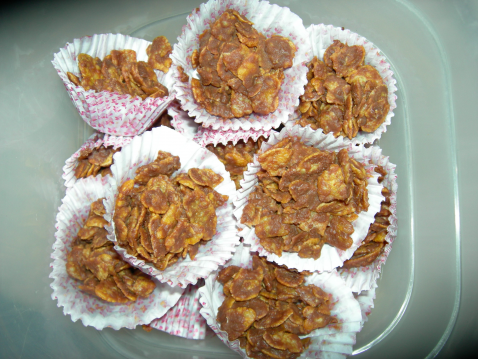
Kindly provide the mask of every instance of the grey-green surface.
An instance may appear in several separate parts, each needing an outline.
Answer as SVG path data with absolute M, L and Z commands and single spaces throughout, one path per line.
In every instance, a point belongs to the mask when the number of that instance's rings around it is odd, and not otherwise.
M 346 27 L 370 40 L 383 51 L 391 63 L 398 82 L 398 100 L 392 124 L 379 142 L 384 152 L 397 167 L 399 190 L 399 235 L 379 283 L 375 307 L 357 341 L 357 351 L 371 343 L 372 347 L 357 356 L 366 358 L 397 357 L 423 357 L 436 353 L 452 332 L 439 357 L 456 357 L 471 350 L 478 338 L 477 313 L 478 291 L 474 275 L 477 271 L 475 218 L 477 195 L 474 184 L 477 176 L 477 153 L 475 139 L 478 127 L 475 112 L 478 82 L 478 3 L 474 1 L 381 1 L 323 0 L 319 1 L 276 1 L 302 17 L 304 24 L 323 23 Z M 185 14 L 199 5 L 201 1 L 84 1 L 21 2 L 0 9 L 0 109 L 2 129 L 0 136 L 0 167 L 2 171 L 0 195 L 0 358 L 113 358 L 122 355 L 128 357 L 191 358 L 236 357 L 211 334 L 205 341 L 193 342 L 158 332 L 97 330 L 70 321 L 51 298 L 49 267 L 56 212 L 64 195 L 62 172 L 64 161 L 76 151 L 91 131 L 77 113 L 51 63 L 54 53 L 67 42 L 85 35 L 108 32 L 130 34 L 150 40 L 157 35 L 166 35 L 173 44 L 185 21 Z

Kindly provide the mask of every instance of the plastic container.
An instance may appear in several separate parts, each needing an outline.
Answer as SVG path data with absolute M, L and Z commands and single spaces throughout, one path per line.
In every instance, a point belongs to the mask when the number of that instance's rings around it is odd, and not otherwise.
M 478 128 L 474 112 L 478 76 L 476 27 L 477 7 L 474 2 L 438 2 L 429 0 L 410 2 L 406 0 L 318 1 L 280 0 L 276 4 L 289 7 L 302 18 L 305 26 L 316 22 L 346 27 L 370 40 L 381 49 L 391 64 L 397 81 L 397 105 L 392 123 L 378 144 L 397 166 L 400 190 L 398 196 L 398 236 L 379 280 L 374 307 L 357 339 L 354 349 L 359 358 L 421 358 L 438 354 L 455 326 L 455 332 L 441 355 L 458 357 L 472 347 L 478 312 L 476 308 L 477 289 L 475 275 L 477 271 L 475 209 L 478 196 L 475 187 L 477 172 L 475 139 Z M 1 205 L 0 296 L 0 357 L 105 358 L 193 358 L 231 358 L 238 357 L 209 332 L 204 340 L 194 341 L 175 337 L 156 331 L 106 329 L 100 332 L 71 321 L 51 299 L 50 258 L 55 229 L 55 217 L 65 191 L 61 176 L 64 163 L 93 132 L 79 116 L 50 63 L 53 53 L 71 39 L 94 33 L 119 32 L 151 41 L 156 35 L 166 35 L 172 44 L 180 33 L 187 14 L 202 1 L 178 1 L 174 2 L 109 0 L 103 2 L 63 3 L 29 3 L 27 7 L 6 7 L 1 14 L 0 61 L 2 130 L 0 137 L 0 163 L 2 170 Z

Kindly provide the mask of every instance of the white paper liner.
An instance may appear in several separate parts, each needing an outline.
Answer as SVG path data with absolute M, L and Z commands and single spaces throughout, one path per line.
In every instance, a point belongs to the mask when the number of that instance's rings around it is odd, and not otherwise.
M 83 87 L 74 85 L 67 77 L 67 72 L 71 72 L 80 78 L 79 68 L 77 62 L 77 57 L 81 52 L 102 59 L 113 50 L 131 49 L 136 51 L 138 61 L 148 61 L 146 49 L 152 42 L 120 34 L 97 34 L 78 39 L 74 39 L 72 43 L 68 43 L 55 54 L 52 63 L 64 83 L 70 97 L 83 120 L 96 130 L 115 136 L 135 136 L 145 131 L 159 115 L 163 112 L 170 102 L 174 100 L 174 94 L 172 85 L 174 80 L 170 70 L 167 74 L 155 69 L 159 82 L 169 89 L 169 96 L 162 98 L 147 98 L 143 101 L 140 97 L 133 97 L 105 91 L 97 93 L 93 90 L 85 91 Z
M 288 120 L 288 115 L 293 113 L 294 109 L 299 103 L 298 97 L 304 93 L 304 87 L 307 83 L 305 62 L 310 56 L 310 43 L 301 18 L 287 8 L 274 5 L 270 5 L 268 1 L 250 0 L 210 0 L 205 4 L 201 4 L 199 11 L 195 10 L 187 18 L 187 23 L 178 39 L 178 43 L 174 45 L 171 57 L 173 61 L 173 77 L 177 80 L 173 83 L 176 95 L 182 106 L 196 122 L 202 123 L 203 127 L 210 127 L 215 130 L 262 129 L 269 130 L 277 127 Z M 228 8 L 234 9 L 254 23 L 254 28 L 268 37 L 275 34 L 287 37 L 295 44 L 297 48 L 292 67 L 284 71 L 285 78 L 279 93 L 279 105 L 276 111 L 268 115 L 252 114 L 244 117 L 225 120 L 210 114 L 195 101 L 192 92 L 190 82 L 181 82 L 177 66 L 181 66 L 190 78 L 198 78 L 197 71 L 192 68 L 190 57 L 194 49 L 199 49 L 199 35 L 213 23 Z
M 301 338 L 311 337 L 311 345 L 299 358 L 325 358 L 335 353 L 352 354 L 352 347 L 355 342 L 355 335 L 361 328 L 360 324 L 362 319 L 359 304 L 350 290 L 334 270 L 334 272 L 316 273 L 306 278 L 305 284 L 315 284 L 328 293 L 331 305 L 331 315 L 337 317 L 338 323 L 329 325 L 323 328 L 317 329 Z M 244 349 L 240 348 L 239 340 L 229 342 L 227 333 L 221 330 L 217 320 L 218 309 L 224 300 L 223 287 L 217 280 L 218 270 L 205 280 L 205 285 L 199 289 L 200 295 L 200 302 L 203 307 L 200 312 L 205 318 L 209 326 L 226 345 L 243 356 L 247 357 Z M 248 247 L 241 244 L 232 258 L 226 265 L 237 265 L 244 268 L 252 268 L 252 257 Z
M 269 137 L 272 130 L 236 130 L 238 131 L 228 130 L 224 131 L 218 130 L 214 130 L 200 127 L 197 133 L 194 137 L 194 141 L 205 147 L 207 145 L 212 143 L 215 147 L 220 143 L 226 146 L 228 142 L 232 142 L 235 146 L 240 139 L 246 142 L 251 138 L 255 142 L 257 142 L 258 138 L 262 136 L 266 139 Z
M 78 158 L 82 150 L 98 148 L 102 145 L 106 147 L 113 146 L 114 149 L 120 148 L 126 145 L 131 142 L 132 137 L 119 137 L 107 135 L 100 133 L 93 133 L 85 142 L 70 158 L 66 160 L 65 165 L 63 168 L 63 173 L 62 177 L 65 181 L 64 185 L 68 189 L 74 186 L 78 179 L 75 176 L 75 170 L 78 164 Z M 97 176 L 100 179 L 102 184 L 105 185 L 108 183 L 108 176 L 102 177 L 101 174 Z
M 339 40 L 343 43 L 347 43 L 349 46 L 356 45 L 362 45 L 365 49 L 365 64 L 370 65 L 376 68 L 380 74 L 388 88 L 388 100 L 390 108 L 385 120 L 378 129 L 370 133 L 359 131 L 356 137 L 351 140 L 353 144 L 359 144 L 372 143 L 381 137 L 382 133 L 387 132 L 387 126 L 391 124 L 391 119 L 394 115 L 393 111 L 396 107 L 397 92 L 396 81 L 390 68 L 390 65 L 381 51 L 372 43 L 365 38 L 347 29 L 343 30 L 341 28 L 330 25 L 318 24 L 320 25 L 310 25 L 307 30 L 312 47 L 312 53 L 309 53 L 308 63 L 315 56 L 322 61 L 326 49 L 332 44 L 334 40 Z M 300 112 L 296 109 L 293 117 L 297 119 L 300 115 Z
M 342 268 L 337 270 L 346 283 L 353 291 L 359 293 L 364 290 L 370 290 L 375 284 L 380 275 L 382 268 L 386 261 L 392 249 L 392 245 L 397 236 L 397 191 L 398 187 L 397 182 L 397 176 L 395 172 L 396 165 L 390 162 L 388 157 L 382 155 L 382 149 L 377 146 L 372 146 L 365 151 L 371 159 L 371 163 L 382 166 L 387 171 L 387 175 L 382 183 L 384 187 L 388 188 L 390 192 L 390 213 L 389 220 L 390 224 L 387 229 L 387 234 L 385 239 L 387 243 L 382 253 L 374 262 L 367 266 L 355 268 Z
M 200 127 L 195 121 L 194 123 L 194 118 L 189 117 L 187 113 L 180 108 L 180 104 L 175 100 L 167 109 L 168 113 L 172 118 L 171 123 L 175 130 L 180 133 L 187 138 L 192 140 L 197 133 Z
M 361 294 L 354 293 L 354 296 L 359 303 L 361 309 L 362 319 L 362 323 L 364 323 L 368 321 L 368 317 L 374 307 L 374 301 L 376 297 L 376 292 L 377 284 L 375 283 L 371 288 L 370 290 L 365 290 L 360 293 Z
M 106 187 L 102 183 L 99 178 L 91 177 L 84 179 L 80 179 L 71 189 L 63 199 L 56 218 L 56 226 L 55 241 L 51 258 L 55 261 L 51 263 L 52 272 L 49 277 L 55 280 L 50 285 L 53 291 L 51 296 L 53 300 L 58 300 L 58 307 L 63 307 L 64 315 L 69 315 L 74 323 L 80 318 L 84 326 L 92 326 L 98 330 L 108 327 L 115 329 L 126 328 L 132 329 L 141 324 L 148 324 L 155 318 L 162 317 L 170 308 L 174 306 L 181 296 L 183 289 L 179 288 L 172 288 L 166 284 L 162 284 L 156 281 L 156 288 L 148 298 L 139 297 L 137 301 L 124 304 L 109 303 L 82 291 L 78 287 L 82 282 L 72 278 L 67 274 L 66 269 L 67 252 L 71 250 L 71 244 L 80 229 L 84 224 L 88 216 L 91 203 L 99 198 L 105 197 L 107 193 Z
M 183 337 L 189 339 L 205 339 L 206 333 L 206 322 L 200 313 L 201 306 L 199 303 L 199 294 L 197 285 L 189 285 L 184 291 L 184 293 L 174 307 L 173 307 L 161 318 L 153 320 L 150 324 L 151 327 L 168 333 L 172 335 Z
M 281 265 L 285 265 L 291 268 L 295 268 L 301 271 L 305 270 L 322 272 L 331 270 L 342 265 L 344 261 L 350 258 L 366 236 L 369 226 L 374 220 L 374 216 L 380 209 L 380 204 L 384 197 L 380 194 L 383 186 L 377 182 L 379 175 L 373 171 L 374 165 L 369 164 L 370 157 L 364 146 L 353 146 L 349 141 L 345 141 L 341 138 L 334 138 L 332 134 L 325 135 L 321 130 L 314 131 L 307 127 L 296 126 L 285 127 L 279 132 L 273 132 L 267 142 L 263 142 L 260 152 L 263 152 L 286 137 L 293 136 L 299 138 L 307 145 L 311 145 L 322 150 L 335 151 L 337 152 L 344 148 L 348 149 L 349 155 L 364 165 L 367 173 L 371 176 L 368 180 L 368 188 L 369 207 L 367 212 L 362 212 L 358 215 L 358 219 L 353 222 L 354 232 L 351 236 L 353 240 L 353 245 L 345 251 L 340 250 L 327 244 L 323 246 L 319 260 L 301 258 L 295 253 L 283 252 L 281 257 L 267 251 L 262 247 L 254 229 L 240 223 L 241 217 L 249 195 L 254 189 L 258 181 L 256 174 L 261 168 L 256 155 L 253 163 L 248 164 L 248 171 L 244 173 L 244 178 L 241 182 L 242 188 L 237 191 L 237 198 L 234 202 L 235 207 L 234 214 L 241 229 L 240 236 L 244 238 L 244 243 L 252 246 L 250 251 L 256 251 L 262 256 L 266 256 L 269 261 L 273 261 Z
M 112 225 L 106 227 L 109 233 L 108 238 L 115 243 L 115 249 L 132 265 L 153 276 L 161 282 L 166 282 L 172 286 L 178 285 L 184 288 L 189 284 L 196 284 L 198 279 L 207 277 L 211 272 L 231 258 L 236 246 L 239 242 L 237 235 L 236 223 L 232 214 L 233 209 L 232 200 L 236 194 L 235 186 L 224 166 L 215 155 L 170 128 L 161 126 L 134 138 L 131 143 L 114 155 L 114 163 L 111 167 L 113 175 L 109 177 L 110 190 L 105 203 L 106 213 L 105 217 Z M 180 157 L 181 165 L 180 172 L 186 172 L 191 168 L 209 168 L 222 176 L 225 180 L 214 189 L 224 195 L 230 196 L 228 202 L 216 210 L 217 220 L 216 235 L 205 244 L 200 246 L 195 259 L 191 260 L 189 256 L 180 260 L 164 271 L 160 271 L 152 265 L 126 253 L 124 249 L 118 246 L 116 240 L 114 223 L 111 219 L 114 214 L 114 207 L 119 187 L 127 180 L 134 178 L 136 169 L 155 160 L 159 149 Z

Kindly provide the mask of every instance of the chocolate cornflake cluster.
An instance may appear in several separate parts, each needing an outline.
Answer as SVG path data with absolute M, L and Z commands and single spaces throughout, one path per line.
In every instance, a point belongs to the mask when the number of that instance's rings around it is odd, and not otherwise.
M 171 46 L 166 38 L 161 36 L 156 38 L 151 45 L 148 46 L 147 53 L 149 57 L 148 62 L 141 61 L 137 62 L 136 53 L 134 50 L 114 50 L 101 61 L 98 57 L 94 58 L 87 54 L 83 53 L 78 55 L 78 64 L 81 75 L 81 79 L 72 73 L 67 71 L 68 79 L 77 86 L 81 86 L 86 90 L 93 90 L 96 92 L 107 91 L 117 93 L 121 95 L 128 94 L 133 97 L 138 96 L 144 100 L 148 97 L 157 98 L 168 96 L 168 89 L 158 82 L 156 74 L 153 69 L 158 69 L 164 72 L 168 72 L 172 60 L 168 57 L 172 50 Z
M 365 51 L 364 47 L 358 45 L 350 46 L 337 40 L 332 43 L 325 51 L 323 61 L 318 60 L 316 56 L 308 65 L 307 83 L 304 94 L 300 98 L 299 108 L 301 115 L 297 122 L 303 127 L 310 125 L 315 130 L 320 128 L 326 133 L 333 133 L 334 137 L 343 136 L 351 139 L 357 136 L 358 131 L 373 132 L 384 122 L 390 107 L 388 100 L 388 89 L 376 68 L 370 65 L 364 65 Z
M 271 253 L 281 256 L 283 251 L 298 253 L 299 257 L 319 259 L 324 244 L 328 244 L 342 250 L 350 248 L 353 243 L 351 235 L 354 231 L 351 222 L 355 220 L 360 212 L 368 210 L 367 174 L 363 165 L 349 156 L 346 148 L 336 152 L 322 151 L 314 147 L 306 145 L 296 138 L 288 137 L 258 156 L 261 169 L 257 174 L 259 183 L 249 197 L 241 218 L 241 223 L 255 227 L 255 232 L 264 248 Z
M 125 303 L 131 301 L 135 301 L 140 297 L 148 297 L 154 290 L 156 285 L 149 277 L 138 270 L 134 269 L 127 263 L 123 261 L 113 247 L 113 243 L 107 239 L 107 232 L 103 227 L 109 223 L 103 217 L 105 209 L 101 198 L 91 204 L 90 212 L 84 226 L 79 230 L 77 238 L 73 241 L 71 250 L 67 255 L 66 269 L 69 276 L 84 282 L 78 288 L 111 303 Z
M 236 11 L 228 9 L 207 29 L 200 36 L 199 51 L 194 50 L 191 59 L 193 67 L 197 69 L 200 76 L 200 80 L 192 78 L 191 83 L 194 98 L 200 104 L 212 115 L 226 119 L 243 117 L 254 112 L 261 115 L 266 115 L 276 110 L 279 102 L 278 96 L 284 77 L 283 70 L 292 67 L 296 49 L 295 45 L 288 38 L 276 35 L 267 38 L 252 27 L 253 23 Z
M 74 172 L 76 178 L 85 178 L 91 176 L 95 176 L 100 175 L 103 177 L 107 175 L 111 175 L 110 167 L 113 163 L 113 155 L 121 149 L 115 149 L 111 146 L 106 147 L 102 145 L 97 148 L 88 148 L 81 150 L 78 159 L 78 163 L 75 169 L 75 174 Z
M 382 190 L 382 195 L 386 198 L 381 203 L 381 209 L 375 216 L 375 221 L 370 226 L 366 237 L 350 259 L 344 262 L 343 268 L 352 268 L 366 266 L 374 262 L 382 253 L 386 244 L 387 229 L 390 224 L 389 218 L 391 214 L 389 209 L 390 205 L 390 190 L 384 186 Z M 386 170 L 381 166 L 377 166 L 374 171 L 381 175 L 377 181 L 381 183 L 387 174 Z
M 119 245 L 126 249 L 128 253 L 153 264 L 156 268 L 163 270 L 189 254 L 190 258 L 194 259 L 198 251 L 200 244 L 209 241 L 215 235 L 217 223 L 216 209 L 228 201 L 228 196 L 219 193 L 213 189 L 222 182 L 223 178 L 210 169 L 191 168 L 187 173 L 180 173 L 172 179 L 171 175 L 181 167 L 180 158 L 167 152 L 159 151 L 156 159 L 152 163 L 139 167 L 136 171 L 136 177 L 123 183 L 119 190 L 113 218 L 116 228 L 116 237 Z
M 218 310 L 217 320 L 222 330 L 227 331 L 229 342 L 239 339 L 241 347 L 245 349 L 249 358 L 275 358 L 288 359 L 297 358 L 310 345 L 310 338 L 302 339 L 298 336 L 310 334 L 313 330 L 324 327 L 332 323 L 337 323 L 337 319 L 330 314 L 329 295 L 320 288 L 312 284 L 305 285 L 305 277 L 311 273 L 291 270 L 284 266 L 279 266 L 257 255 L 253 255 L 252 269 L 242 268 L 234 265 L 224 268 L 219 272 L 218 280 L 223 286 L 225 298 Z
M 224 164 L 226 169 L 231 174 L 231 179 L 235 184 L 237 190 L 241 188 L 240 182 L 243 178 L 243 174 L 247 169 L 247 165 L 253 161 L 253 157 L 259 150 L 264 139 L 261 135 L 255 143 L 250 137 L 246 142 L 240 139 L 235 146 L 232 142 L 228 142 L 227 145 L 219 144 L 215 146 L 211 144 L 206 146 L 206 148 L 217 156 L 220 161 Z

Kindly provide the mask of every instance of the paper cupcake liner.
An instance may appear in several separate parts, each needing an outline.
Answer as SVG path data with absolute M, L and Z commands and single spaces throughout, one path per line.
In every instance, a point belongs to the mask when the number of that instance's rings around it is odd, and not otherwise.
M 236 130 L 238 131 L 229 130 L 225 131 L 208 129 L 200 127 L 197 133 L 194 137 L 194 141 L 198 143 L 204 147 L 207 145 L 212 144 L 216 146 L 220 143 L 226 146 L 228 142 L 232 142 L 235 146 L 241 139 L 246 143 L 251 137 L 255 143 L 258 139 L 258 138 L 262 136 L 266 139 L 270 137 L 271 130 Z
M 124 304 L 110 303 L 82 291 L 78 287 L 82 282 L 72 278 L 67 273 L 66 268 L 67 254 L 71 249 L 71 244 L 78 232 L 85 222 L 88 216 L 92 202 L 107 195 L 106 187 L 102 183 L 99 178 L 93 178 L 80 179 L 63 198 L 56 220 L 56 227 L 55 240 L 51 257 L 54 261 L 50 264 L 52 271 L 49 277 L 54 280 L 50 285 L 53 291 L 51 296 L 53 300 L 58 300 L 58 307 L 63 307 L 64 315 L 70 315 L 73 323 L 80 319 L 85 326 L 91 326 L 99 330 L 109 326 L 116 330 L 123 328 L 133 329 L 137 325 L 150 323 L 153 319 L 162 317 L 170 308 L 174 306 L 181 296 L 183 289 L 179 288 L 172 288 L 166 284 L 162 284 L 156 281 L 156 288 L 148 298 L 139 297 L 137 301 Z
M 202 123 L 203 127 L 207 127 L 216 130 L 262 129 L 267 130 L 277 127 L 288 120 L 288 115 L 292 113 L 299 102 L 298 97 L 304 93 L 304 86 L 307 82 L 306 75 L 307 69 L 305 65 L 306 61 L 310 56 L 310 43 L 301 19 L 287 8 L 271 5 L 267 1 L 251 0 L 210 0 L 205 4 L 201 4 L 199 11 L 195 10 L 192 14 L 187 17 L 187 23 L 178 39 L 178 43 L 174 45 L 172 54 L 173 66 L 174 87 L 176 95 L 182 106 L 197 123 Z M 215 21 L 225 10 L 230 8 L 237 11 L 253 22 L 256 29 L 267 37 L 276 34 L 287 37 L 295 44 L 297 48 L 292 67 L 284 71 L 285 78 L 279 93 L 279 105 L 276 111 L 266 116 L 255 114 L 243 117 L 225 120 L 210 114 L 196 102 L 193 96 L 190 82 L 181 82 L 179 73 L 176 66 L 181 66 L 190 78 L 198 78 L 197 71 L 192 68 L 190 57 L 194 49 L 199 49 L 199 35 Z
M 105 91 L 97 93 L 93 90 L 85 91 L 82 86 L 77 86 L 70 82 L 67 76 L 68 71 L 80 77 L 79 68 L 77 62 L 77 57 L 81 52 L 102 59 L 113 50 L 131 49 L 136 51 L 138 61 L 147 61 L 148 57 L 145 49 L 152 43 L 147 41 L 120 34 L 99 34 L 101 35 L 86 36 L 80 39 L 75 39 L 72 43 L 68 43 L 55 54 L 52 63 L 66 87 L 69 95 L 83 120 L 96 130 L 115 136 L 135 136 L 145 131 L 159 115 L 163 112 L 170 102 L 174 100 L 174 95 L 172 85 L 174 80 L 170 71 L 166 74 L 155 69 L 159 82 L 169 89 L 170 95 L 163 98 L 147 98 L 143 101 L 140 97 L 133 97 Z
M 106 213 L 105 218 L 111 223 L 111 227 L 106 227 L 109 233 L 108 238 L 115 243 L 115 248 L 123 257 L 126 261 L 162 282 L 166 282 L 172 286 L 178 285 L 184 288 L 189 284 L 195 284 L 199 278 L 205 278 L 220 265 L 224 264 L 232 255 L 239 240 L 237 234 L 236 223 L 232 214 L 233 209 L 232 200 L 235 195 L 235 186 L 224 166 L 215 155 L 170 128 L 161 126 L 134 138 L 131 143 L 114 155 L 114 162 L 111 168 L 113 176 L 109 178 L 110 191 L 105 202 Z M 118 246 L 115 235 L 115 226 L 112 220 L 118 189 L 125 181 L 134 178 L 136 169 L 155 160 L 159 149 L 180 157 L 181 165 L 180 172 L 186 172 L 191 168 L 209 168 L 222 176 L 225 180 L 214 189 L 224 195 L 230 196 L 228 202 L 216 210 L 217 218 L 217 227 L 215 236 L 205 244 L 200 246 L 194 261 L 188 257 L 181 259 L 170 267 L 163 271 L 159 270 L 152 265 L 126 253 L 125 249 Z
M 354 232 L 351 236 L 354 244 L 348 249 L 343 251 L 329 245 L 323 245 L 321 256 L 318 260 L 301 258 L 295 253 L 283 252 L 281 257 L 268 252 L 262 247 L 254 229 L 240 223 L 241 218 L 244 208 L 248 201 L 249 194 L 253 192 L 258 181 L 256 174 L 261 168 L 256 155 L 253 163 L 248 164 L 248 171 L 244 173 L 244 178 L 241 183 L 242 188 L 238 190 L 237 198 L 234 202 L 235 207 L 234 214 L 241 229 L 240 235 L 244 238 L 244 243 L 251 245 L 251 251 L 256 251 L 262 256 L 266 256 L 269 261 L 273 261 L 281 265 L 285 265 L 291 268 L 295 268 L 301 271 L 305 270 L 322 272 L 331 270 L 342 265 L 344 261 L 350 258 L 366 236 L 369 226 L 374 220 L 374 216 L 380 209 L 380 204 L 384 197 L 380 194 L 383 186 L 377 182 L 379 175 L 374 172 L 375 165 L 369 164 L 371 157 L 363 145 L 353 146 L 349 141 L 345 141 L 341 138 L 334 138 L 332 134 L 325 135 L 321 130 L 316 131 L 296 125 L 291 127 L 285 127 L 279 132 L 273 132 L 268 141 L 262 144 L 261 151 L 263 152 L 286 137 L 293 136 L 299 138 L 306 144 L 324 150 L 337 152 L 344 148 L 348 150 L 349 155 L 364 165 L 367 172 L 371 176 L 368 180 L 368 190 L 369 206 L 368 211 L 358 214 L 358 219 L 353 222 Z
M 376 297 L 376 292 L 377 284 L 374 284 L 371 288 L 370 290 L 365 290 L 363 291 L 359 294 L 354 293 L 354 296 L 359 303 L 361 309 L 362 319 L 362 323 L 364 323 L 368 321 L 368 317 L 374 307 L 374 301 Z
M 390 162 L 388 157 L 382 155 L 382 149 L 377 146 L 372 146 L 366 150 L 373 164 L 382 166 L 387 171 L 387 175 L 382 183 L 384 187 L 388 188 L 390 192 L 390 213 L 389 220 L 390 224 L 387 229 L 387 234 L 385 239 L 387 243 L 381 255 L 371 264 L 365 267 L 351 268 L 340 268 L 338 271 L 341 277 L 352 290 L 359 293 L 364 290 L 370 290 L 375 284 L 380 275 L 382 268 L 386 261 L 392 249 L 392 245 L 397 236 L 397 191 L 398 187 L 397 182 L 397 176 L 395 172 L 396 165 Z
M 174 307 L 173 307 L 161 318 L 153 320 L 150 325 L 151 327 L 168 333 L 172 335 L 183 337 L 189 339 L 205 339 L 206 333 L 206 322 L 200 313 L 201 306 L 199 303 L 199 294 L 197 285 L 190 285 L 185 289 L 183 294 Z
M 192 140 L 197 133 L 201 126 L 194 122 L 194 118 L 189 117 L 188 113 L 181 109 L 180 104 L 175 100 L 167 109 L 169 115 L 172 117 L 171 124 L 177 132 L 181 133 L 182 135 L 191 140 Z
M 331 305 L 331 315 L 337 317 L 338 323 L 329 325 L 323 328 L 317 329 L 301 338 L 311 337 L 311 345 L 299 358 L 313 358 L 320 357 L 325 358 L 334 353 L 351 354 L 356 334 L 361 328 L 360 323 L 362 319 L 359 304 L 349 289 L 335 271 L 318 274 L 314 273 L 306 278 L 305 284 L 315 284 L 329 294 Z M 200 295 L 200 302 L 203 307 L 201 311 L 209 326 L 226 345 L 243 356 L 247 357 L 245 350 L 240 348 L 239 339 L 230 343 L 226 332 L 221 330 L 217 320 L 218 309 L 224 300 L 223 287 L 217 280 L 218 270 L 205 279 L 205 285 L 199 289 Z M 252 268 L 252 257 L 248 247 L 241 244 L 232 258 L 226 265 L 235 265 L 245 268 Z M 321 355 L 320 353 L 330 353 Z
M 78 179 L 75 176 L 75 170 L 78 164 L 78 158 L 82 150 L 98 148 L 102 145 L 106 147 L 113 146 L 114 149 L 120 148 L 126 145 L 131 142 L 132 137 L 119 137 L 107 135 L 100 133 L 93 133 L 85 142 L 70 158 L 66 160 L 65 165 L 63 168 L 63 173 L 62 177 L 65 181 L 64 185 L 68 189 L 74 186 Z M 108 183 L 107 176 L 103 177 L 99 174 L 98 177 L 103 185 L 106 185 Z
M 394 115 L 393 111 L 396 107 L 397 92 L 396 81 L 390 68 L 390 65 L 381 51 L 372 43 L 365 38 L 347 29 L 343 30 L 341 28 L 330 25 L 318 24 L 320 25 L 310 25 L 307 30 L 312 47 L 312 53 L 308 53 L 310 57 L 306 60 L 310 62 L 315 55 L 319 60 L 323 60 L 324 53 L 334 40 L 338 40 L 349 45 L 360 45 L 364 47 L 366 53 L 364 63 L 376 68 L 380 74 L 388 88 L 388 100 L 390 108 L 385 120 L 378 129 L 370 133 L 359 131 L 356 137 L 351 139 L 353 144 L 359 144 L 372 143 L 381 137 L 382 133 L 387 132 L 387 126 L 391 124 L 391 119 Z M 297 108 L 293 117 L 297 118 L 301 115 Z

